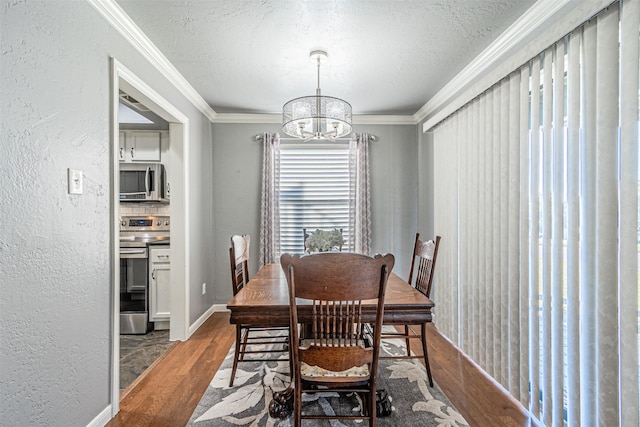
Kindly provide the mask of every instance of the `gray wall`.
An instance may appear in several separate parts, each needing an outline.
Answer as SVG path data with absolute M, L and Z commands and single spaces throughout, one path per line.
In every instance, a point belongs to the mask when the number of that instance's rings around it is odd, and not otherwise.
M 431 239 L 435 237 L 434 232 L 434 220 L 433 216 L 434 208 L 434 186 L 433 188 L 434 177 L 433 132 L 424 133 L 420 132 L 418 150 L 419 166 L 418 189 L 418 228 L 421 234 L 421 238 Z M 422 129 L 422 123 L 418 128 Z
M 226 304 L 232 296 L 228 258 L 229 238 L 232 234 L 250 234 L 252 239 L 250 254 L 250 271 L 253 276 L 258 268 L 260 201 L 262 162 L 262 142 L 255 140 L 254 136 L 266 132 L 282 132 L 279 124 L 219 124 L 213 124 L 214 192 L 215 279 L 215 303 Z M 381 253 L 390 252 L 396 256 L 395 272 L 402 277 L 407 278 L 412 247 L 417 225 L 418 179 L 418 126 L 402 125 L 367 125 L 354 127 L 355 132 L 368 132 L 377 136 L 378 140 L 370 144 L 371 189 L 372 193 L 372 251 Z
M 117 58 L 189 118 L 191 144 L 186 163 L 190 182 L 191 284 L 191 294 L 199 295 L 200 282 L 213 282 L 211 235 L 212 231 L 211 140 L 209 121 L 143 58 L 85 1 L 42 1 L 20 2 L 1 0 L 0 5 L 0 115 L 1 119 L 0 144 L 1 184 L 0 190 L 0 384 L 0 425 L 31 425 L 72 426 L 87 425 L 110 404 L 112 295 L 111 258 L 112 248 L 110 242 L 112 234 L 110 174 L 112 170 L 110 124 L 110 56 Z M 67 167 L 84 171 L 84 195 L 67 195 Z M 202 297 L 191 298 L 191 321 L 203 313 L 208 301 Z

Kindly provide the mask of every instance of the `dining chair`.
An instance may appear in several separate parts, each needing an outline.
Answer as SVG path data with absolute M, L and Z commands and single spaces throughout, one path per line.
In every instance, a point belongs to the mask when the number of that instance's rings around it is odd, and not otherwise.
M 233 364 L 229 386 L 233 386 L 237 368 L 239 362 L 266 361 L 281 361 L 289 359 L 277 357 L 265 357 L 265 355 L 275 353 L 289 353 L 288 338 L 288 324 L 269 326 L 261 326 L 236 324 L 236 338 Z M 229 250 L 232 282 L 234 296 L 239 292 L 249 280 L 249 272 L 248 265 L 249 257 L 250 235 L 232 235 L 231 240 L 231 246 Z M 245 358 L 246 354 L 251 356 Z
M 436 236 L 434 240 L 424 241 L 419 239 L 419 233 L 416 234 L 409 274 L 408 282 L 428 298 L 430 297 L 433 281 L 433 275 L 436 263 L 437 255 L 441 236 Z M 383 359 L 396 359 L 419 358 L 424 357 L 424 360 L 430 386 L 433 387 L 433 381 L 430 369 L 427 347 L 426 330 L 426 323 L 420 325 L 420 330 L 413 329 L 415 325 L 407 325 L 401 326 L 402 332 L 394 328 L 395 332 L 382 332 L 381 340 L 392 339 L 404 339 L 406 347 L 406 354 L 388 356 L 380 357 Z M 423 356 L 415 355 L 411 354 L 410 339 L 420 339 L 422 344 Z M 411 283 L 414 276 L 414 270 L 417 265 L 417 270 L 415 273 L 415 282 Z M 418 261 L 416 266 L 416 258 Z
M 376 383 L 385 292 L 387 280 L 395 261 L 394 256 L 390 254 L 372 257 L 353 253 L 326 252 L 306 255 L 283 254 L 280 259 L 289 287 L 290 316 L 294 403 L 294 426 L 300 427 L 303 419 L 345 419 L 356 420 L 369 419 L 369 426 L 376 426 Z M 302 393 L 327 392 L 362 393 L 365 397 L 360 414 L 319 414 L 303 413 Z M 363 300 L 370 300 L 367 304 L 375 303 L 375 321 L 363 318 Z M 365 336 L 366 319 L 375 326 L 368 329 L 373 336 Z

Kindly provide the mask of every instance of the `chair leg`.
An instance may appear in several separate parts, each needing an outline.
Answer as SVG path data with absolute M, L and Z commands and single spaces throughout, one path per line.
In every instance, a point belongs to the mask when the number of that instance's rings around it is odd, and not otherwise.
M 242 344 L 242 355 L 240 359 L 240 360 L 244 360 L 244 356 L 247 349 L 249 335 L 250 329 L 248 328 L 246 328 L 243 341 Z
M 368 392 L 368 399 L 369 423 L 369 427 L 376 427 L 377 423 L 376 401 L 377 401 L 376 389 L 374 386 L 369 394 Z
M 421 325 L 421 338 L 424 357 L 425 361 L 425 365 L 427 373 L 430 386 L 431 387 L 433 387 L 433 381 L 429 363 L 427 347 L 426 336 L 426 324 Z
M 302 409 L 302 399 L 301 384 L 296 384 L 294 392 L 295 397 L 294 402 L 294 427 L 301 427 L 302 423 L 301 419 Z
M 409 331 L 409 326 L 407 325 L 404 326 L 405 341 L 407 356 L 410 356 L 411 354 L 410 346 Z
M 238 363 L 240 351 L 241 339 L 241 326 L 236 324 L 236 339 L 234 353 L 234 358 L 232 370 L 230 380 L 229 387 L 232 387 L 234 381 Z
M 289 331 L 288 344 L 287 343 L 288 349 L 289 361 L 289 365 L 290 383 L 292 384 L 294 380 L 293 363 L 293 346 L 291 340 L 291 331 Z

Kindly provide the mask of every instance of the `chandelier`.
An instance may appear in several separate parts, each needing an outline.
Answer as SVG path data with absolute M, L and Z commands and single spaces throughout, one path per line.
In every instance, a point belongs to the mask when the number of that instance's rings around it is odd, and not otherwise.
M 317 87 L 315 96 L 306 96 L 293 99 L 283 105 L 283 130 L 287 135 L 305 140 L 318 139 L 325 139 L 333 140 L 352 133 L 352 106 L 347 102 L 338 98 L 321 95 L 320 84 L 320 69 L 321 61 L 327 59 L 327 52 L 320 50 L 315 50 L 310 53 L 310 58 L 317 61 Z

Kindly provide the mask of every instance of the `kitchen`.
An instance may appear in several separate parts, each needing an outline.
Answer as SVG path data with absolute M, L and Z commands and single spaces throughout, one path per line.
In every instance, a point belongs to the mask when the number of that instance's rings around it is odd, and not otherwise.
M 170 179 L 169 123 L 131 96 L 120 90 L 119 107 L 119 167 L 120 197 L 119 212 L 120 280 L 120 346 L 121 374 L 120 389 L 124 390 L 170 345 L 169 332 L 171 308 L 170 239 Z

